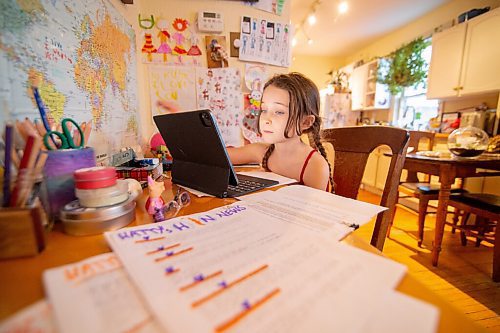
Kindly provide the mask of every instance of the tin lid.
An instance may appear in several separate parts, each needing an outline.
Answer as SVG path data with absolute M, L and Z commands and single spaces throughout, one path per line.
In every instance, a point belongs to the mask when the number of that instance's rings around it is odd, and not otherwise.
M 92 167 L 90 168 L 85 168 L 79 169 L 74 172 L 75 186 L 76 188 L 85 189 L 93 189 L 111 186 L 115 184 L 117 176 L 115 167 Z
M 60 212 L 60 218 L 65 222 L 77 222 L 92 221 L 96 222 L 110 220 L 121 216 L 127 214 L 130 210 L 135 209 L 135 200 L 130 196 L 127 200 L 121 203 L 114 205 L 96 208 L 92 208 L 82 207 L 79 202 L 79 200 L 75 200 L 65 205 Z

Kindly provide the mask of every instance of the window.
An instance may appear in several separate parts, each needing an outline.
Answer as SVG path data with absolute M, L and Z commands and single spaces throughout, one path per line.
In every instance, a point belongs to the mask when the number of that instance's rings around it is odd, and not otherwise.
M 405 88 L 403 94 L 399 102 L 399 107 L 395 108 L 395 114 L 393 119 L 396 119 L 396 126 L 412 130 L 433 130 L 429 126 L 430 120 L 438 116 L 438 100 L 427 100 L 426 95 L 427 88 L 425 83 L 412 87 Z M 428 68 L 430 63 L 432 46 L 430 44 L 423 52 L 423 57 L 425 60 Z

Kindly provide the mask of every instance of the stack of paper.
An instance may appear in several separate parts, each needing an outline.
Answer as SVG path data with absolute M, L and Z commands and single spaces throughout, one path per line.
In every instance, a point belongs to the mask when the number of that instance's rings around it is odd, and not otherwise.
M 394 289 L 406 272 L 405 267 L 385 258 L 339 243 L 340 239 L 353 230 L 349 224 L 363 224 L 383 208 L 300 186 L 289 186 L 276 191 L 248 196 L 244 201 L 209 211 L 158 223 L 127 228 L 105 234 L 114 252 L 90 258 L 81 262 L 46 271 L 44 281 L 49 300 L 53 306 L 57 327 L 62 332 L 216 332 L 229 331 L 252 332 L 382 332 L 434 332 L 437 326 L 438 310 L 432 306 L 397 293 Z
M 383 298 L 395 299 L 393 290 L 405 273 L 405 267 L 387 259 L 338 243 L 339 239 L 351 231 L 350 222 L 364 223 L 382 208 L 300 186 L 290 186 L 272 193 L 250 196 L 244 201 L 210 211 L 152 225 L 134 227 L 106 233 L 107 241 L 123 263 L 131 278 L 141 291 L 149 307 L 163 328 L 169 332 L 210 332 L 217 331 L 268 332 L 338 331 L 361 332 L 374 323 L 382 330 L 383 321 L 370 321 Z M 431 331 L 435 328 L 437 312 L 433 308 L 425 306 L 434 319 L 415 326 L 419 332 Z M 422 311 L 412 311 L 410 315 L 421 319 Z M 377 313 L 376 319 L 385 315 Z

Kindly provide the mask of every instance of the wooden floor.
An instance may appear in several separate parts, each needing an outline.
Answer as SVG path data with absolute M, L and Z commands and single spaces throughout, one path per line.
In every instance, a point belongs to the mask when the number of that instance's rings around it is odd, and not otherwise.
M 423 245 L 421 249 L 417 245 L 417 217 L 414 213 L 398 207 L 390 238 L 386 239 L 383 253 L 394 260 L 407 266 L 410 274 L 436 293 L 455 305 L 472 320 L 485 327 L 492 332 L 500 332 L 500 283 L 495 283 L 491 281 L 492 261 L 492 248 L 482 245 L 477 249 L 470 240 L 465 247 L 461 245 L 459 233 L 451 234 L 451 228 L 446 227 L 438 267 L 432 267 L 430 254 L 434 233 L 434 215 L 427 215 Z M 378 204 L 380 200 L 378 196 L 362 190 L 359 195 L 360 200 Z M 373 222 L 360 228 L 357 232 L 364 238 L 369 241 L 373 228 Z

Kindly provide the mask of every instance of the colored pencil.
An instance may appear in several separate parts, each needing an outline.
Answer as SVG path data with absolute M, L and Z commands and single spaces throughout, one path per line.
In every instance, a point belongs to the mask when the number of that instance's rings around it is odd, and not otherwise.
M 3 207 L 9 207 L 10 198 L 11 168 L 12 155 L 13 147 L 13 128 L 11 124 L 7 124 L 5 130 L 5 159 L 3 187 L 3 204 L 2 202 Z

